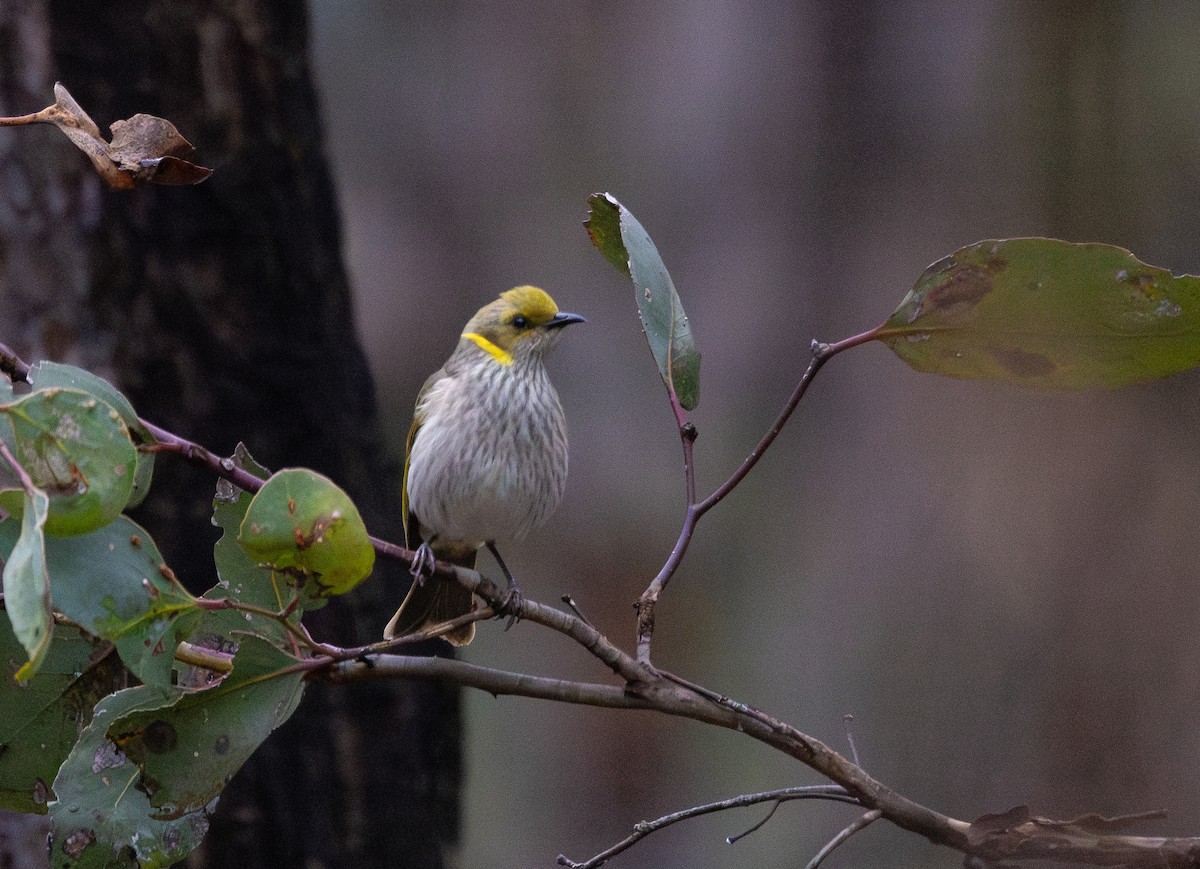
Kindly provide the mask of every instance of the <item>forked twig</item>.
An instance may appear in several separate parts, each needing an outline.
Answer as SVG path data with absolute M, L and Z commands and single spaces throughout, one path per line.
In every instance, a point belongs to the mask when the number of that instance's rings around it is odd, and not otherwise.
M 684 519 L 676 542 L 667 560 L 638 600 L 637 647 L 636 660 L 649 665 L 657 599 L 679 567 L 691 541 L 700 518 L 722 500 L 747 476 L 781 432 L 817 374 L 828 360 L 839 353 L 875 340 L 882 326 L 865 332 L 828 345 L 814 340 L 811 347 L 812 357 L 798 384 L 771 426 L 735 471 L 703 500 L 696 501 L 694 469 L 694 443 L 698 434 L 672 391 L 670 397 L 682 441 L 687 497 Z
M 644 821 L 637 824 L 626 838 L 583 862 L 574 862 L 561 853 L 557 859 L 558 865 L 574 869 L 597 869 L 614 856 L 626 850 L 648 835 L 682 821 L 716 812 L 745 807 L 771 801 L 777 805 L 784 802 L 803 799 L 816 799 L 838 801 L 858 804 L 857 800 L 837 785 L 815 785 L 780 789 L 771 791 L 741 795 L 728 799 L 693 807 L 669 814 L 652 821 Z M 747 834 L 727 839 L 730 844 Z M 765 823 L 765 819 L 754 826 L 751 831 Z

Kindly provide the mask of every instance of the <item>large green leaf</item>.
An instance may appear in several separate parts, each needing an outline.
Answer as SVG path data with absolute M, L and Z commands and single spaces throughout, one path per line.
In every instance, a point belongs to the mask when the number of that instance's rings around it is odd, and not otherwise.
M 142 770 L 138 786 L 149 795 L 156 819 L 172 819 L 205 810 L 268 735 L 291 716 L 303 693 L 303 672 L 289 669 L 297 660 L 257 636 L 240 637 L 232 673 L 214 688 L 185 695 L 169 707 L 131 713 L 116 720 L 109 728 L 110 739 Z
M 997 379 L 1037 388 L 1070 389 L 1123 386 L 1181 372 L 1200 365 L 1200 277 L 1178 276 L 1141 262 L 1125 249 L 1103 244 L 1076 244 L 1041 238 L 982 241 L 962 249 L 929 267 L 876 335 L 914 369 L 959 377 Z
M 102 697 L 126 686 L 128 677 L 111 645 L 69 625 L 59 625 L 38 674 L 22 687 L 10 676 L 26 657 L 4 612 L 0 607 L 0 711 L 0 809 L 44 813 L 49 799 L 53 796 L 50 786 L 84 726 L 90 721 L 93 706 Z
M 672 280 L 653 242 L 641 224 L 616 198 L 606 193 L 589 196 L 590 213 L 585 226 L 594 245 L 612 264 L 631 278 L 644 331 L 662 377 L 670 393 L 676 396 L 681 406 L 689 410 L 697 406 L 699 394 L 700 354 L 696 347 L 688 320 Z
M 179 700 L 180 692 L 165 693 L 149 686 L 137 686 L 105 697 L 96 705 L 91 723 L 85 728 L 53 783 L 56 799 L 48 806 L 53 821 L 51 864 L 57 869 L 157 869 L 179 862 L 199 844 L 208 827 L 207 813 L 203 810 L 186 813 L 176 818 L 161 818 L 151 804 L 142 770 L 108 737 L 108 729 L 117 718 L 137 712 L 162 709 Z
M 105 402 L 83 391 L 48 387 L 0 405 L 0 409 L 11 425 L 15 456 L 37 486 L 50 496 L 50 510 L 46 522 L 46 534 L 61 536 L 86 533 L 113 521 L 130 500 L 137 462 L 137 452 L 130 439 L 129 432 L 119 413 Z M 9 491 L 1 496 L 0 504 L 16 513 L 21 503 Z
M 90 534 L 67 538 L 47 538 L 45 549 L 47 568 L 51 578 L 53 607 L 96 636 L 114 641 L 125 664 L 143 682 L 166 688 L 172 684 L 173 655 L 180 637 L 190 631 L 192 619 L 200 613 L 194 599 L 173 576 L 148 532 L 125 516 Z M 16 544 L 16 522 L 11 519 L 0 523 L 0 556 L 8 552 Z
M 53 865 L 65 869 L 88 867 L 166 867 L 180 860 L 198 845 L 208 827 L 207 817 L 224 787 L 261 742 L 293 713 L 303 691 L 302 673 L 286 671 L 296 661 L 258 638 L 246 637 L 237 651 L 233 673 L 217 687 L 201 692 L 162 691 L 143 685 L 103 698 L 95 708 L 95 714 L 54 781 L 55 800 L 48 807 L 53 819 Z
M 19 533 L 5 559 L 3 574 L 3 586 L 5 606 L 14 634 L 26 651 L 28 659 L 16 672 L 15 679 L 23 684 L 36 673 L 50 647 L 53 630 L 50 583 L 46 561 L 44 528 L 50 501 L 44 492 L 36 489 L 25 494 Z M 9 518 L 3 525 L 15 526 L 15 520 Z
M 240 527 L 238 540 L 250 556 L 263 565 L 287 573 L 298 573 L 310 598 L 344 594 L 370 575 L 376 554 L 367 530 L 355 505 L 346 493 L 327 478 L 308 469 L 283 469 L 271 476 L 252 500 Z

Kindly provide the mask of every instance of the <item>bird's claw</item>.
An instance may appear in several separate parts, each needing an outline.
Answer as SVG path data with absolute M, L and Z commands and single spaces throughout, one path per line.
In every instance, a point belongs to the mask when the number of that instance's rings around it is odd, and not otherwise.
M 423 586 L 428 578 L 432 576 L 435 568 L 436 558 L 428 542 L 422 542 L 415 553 L 409 569 L 410 574 L 419 585 Z
M 521 591 L 515 584 L 510 585 L 503 599 L 493 606 L 496 618 L 509 617 L 504 630 L 509 630 L 520 618 L 521 605 L 523 598 Z

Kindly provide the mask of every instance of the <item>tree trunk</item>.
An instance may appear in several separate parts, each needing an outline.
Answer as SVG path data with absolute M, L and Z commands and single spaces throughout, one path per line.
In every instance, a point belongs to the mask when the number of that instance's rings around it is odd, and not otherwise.
M 82 365 L 117 381 L 143 416 L 226 454 L 241 439 L 266 466 L 304 465 L 326 473 L 349 491 L 375 534 L 399 535 L 399 480 L 377 433 L 372 381 L 354 331 L 349 291 L 341 256 L 337 207 L 325 158 L 308 59 L 306 5 L 300 0 L 227 0 L 198 5 L 187 0 L 6 1 L 0 8 L 0 110 L 8 115 L 34 111 L 52 102 L 51 83 L 60 79 L 101 127 L 141 111 L 170 119 L 198 149 L 197 161 L 216 170 L 200 187 L 151 187 L 121 194 L 102 189 L 84 157 L 51 128 L 17 128 L 0 136 L 0 338 L 29 359 L 54 358 Z M 458 693 L 438 686 L 377 684 L 335 689 L 312 685 L 295 716 L 259 750 L 223 795 L 207 839 L 189 861 L 192 866 L 440 866 L 442 847 L 456 838 L 460 763 Z M 175 571 L 196 591 L 212 585 L 211 475 L 176 461 L 160 460 L 150 497 L 135 516 L 152 532 Z M 372 581 L 315 614 L 311 629 L 332 642 L 364 642 L 377 636 L 408 579 L 383 564 Z

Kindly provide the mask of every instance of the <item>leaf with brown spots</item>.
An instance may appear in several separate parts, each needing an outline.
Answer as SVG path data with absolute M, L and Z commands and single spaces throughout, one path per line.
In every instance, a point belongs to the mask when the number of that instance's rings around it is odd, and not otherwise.
M 31 479 L 32 484 L 49 496 L 49 511 L 45 526 L 46 535 L 63 536 L 88 533 L 111 523 L 130 501 L 138 458 L 127 426 L 113 406 L 87 393 L 74 389 L 56 387 L 40 389 L 0 405 L 0 434 Z M 21 493 L 12 489 L 0 492 L 0 505 L 15 515 L 21 515 Z
M 306 469 L 284 469 L 272 475 L 250 503 L 240 528 L 238 541 L 246 552 L 259 563 L 278 571 L 296 575 L 303 579 L 306 597 L 312 599 L 344 594 L 370 575 L 374 563 L 375 551 L 359 512 L 347 494 L 326 477 Z
M 956 377 L 1003 380 L 1027 387 L 1055 389 L 1113 388 L 1160 378 L 1200 366 L 1200 277 L 1179 276 L 1141 262 L 1125 249 L 1099 243 L 1075 244 L 1043 237 L 982 241 L 962 249 L 930 266 L 876 335 L 914 369 Z

